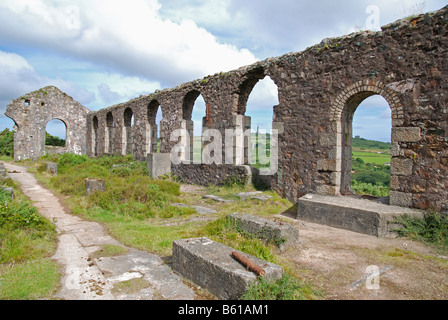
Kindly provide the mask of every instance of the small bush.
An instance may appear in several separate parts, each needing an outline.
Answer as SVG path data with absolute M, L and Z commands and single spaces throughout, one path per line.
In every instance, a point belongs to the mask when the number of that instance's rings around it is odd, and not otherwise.
M 448 251 L 448 217 L 442 214 L 435 212 L 427 213 L 423 219 L 416 218 L 412 218 L 408 216 L 404 216 L 395 220 L 404 226 L 404 228 L 396 230 L 400 236 L 406 237 L 429 244 L 434 245 L 444 252 Z
M 61 173 L 65 173 L 66 170 L 76 165 L 85 163 L 89 161 L 89 160 L 88 156 L 84 155 L 78 155 L 67 153 L 66 153 L 59 156 L 58 165 L 58 172 Z
M 47 255 L 53 247 L 56 236 L 55 227 L 46 219 L 38 214 L 37 208 L 33 207 L 26 201 L 13 199 L 1 189 L 0 192 L 0 264 L 5 263 L 27 261 L 33 260 L 34 258 Z
M 373 196 L 382 197 L 390 196 L 390 187 L 382 185 L 377 185 L 369 183 L 362 182 L 356 181 L 352 181 L 351 185 L 351 189 L 357 193 L 359 195 L 369 195 Z
M 0 155 L 3 155 L 11 157 L 14 155 L 14 131 L 11 131 L 7 128 L 1 132 L 0 133 Z

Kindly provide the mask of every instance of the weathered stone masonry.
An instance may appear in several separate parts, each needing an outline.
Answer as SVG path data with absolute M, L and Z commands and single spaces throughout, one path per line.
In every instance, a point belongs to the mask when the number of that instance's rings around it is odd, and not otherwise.
M 154 151 L 155 112 L 160 105 L 164 116 L 161 124 L 162 152 L 169 153 L 177 141 L 170 141 L 171 132 L 180 128 L 191 129 L 191 110 L 195 100 L 201 93 L 207 105 L 207 113 L 203 121 L 204 128 L 220 130 L 225 141 L 225 129 L 249 127 L 250 118 L 245 116 L 246 101 L 255 84 L 266 76 L 270 77 L 278 86 L 279 106 L 273 106 L 273 126 L 279 129 L 279 171 L 271 177 L 272 188 L 285 197 L 293 201 L 310 192 L 333 195 L 350 193 L 352 119 L 358 105 L 370 95 L 381 95 L 388 102 L 392 112 L 391 204 L 448 212 L 448 107 L 447 103 L 448 85 L 448 6 L 436 12 L 401 20 L 384 27 L 381 32 L 361 32 L 342 37 L 324 40 L 319 44 L 300 52 L 269 59 L 225 73 L 220 73 L 134 99 L 128 102 L 88 114 L 86 150 L 89 156 L 132 153 L 140 160 L 145 160 L 147 153 Z M 245 164 L 243 159 L 235 159 L 234 165 Z M 134 124 L 131 128 L 130 115 L 134 117 Z M 8 116 L 14 116 L 8 109 Z M 243 142 L 238 147 L 245 148 Z
M 86 116 L 91 111 L 55 87 L 49 86 L 23 96 L 11 102 L 7 107 L 5 115 L 14 120 L 14 157 L 16 161 L 26 159 L 31 159 L 36 160 L 45 154 L 45 136 L 47 123 L 54 119 L 59 119 L 66 125 L 66 141 L 65 152 L 69 153 L 82 154 L 86 154 Z

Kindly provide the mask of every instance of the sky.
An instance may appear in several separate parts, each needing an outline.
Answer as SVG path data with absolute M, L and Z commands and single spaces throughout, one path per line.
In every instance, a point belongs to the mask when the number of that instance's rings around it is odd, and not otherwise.
M 377 30 L 382 26 L 409 15 L 438 10 L 447 4 L 443 0 L 347 0 L 343 1 L 323 0 L 153 0 L 0 0 L 0 130 L 13 127 L 13 121 L 3 115 L 9 102 L 27 93 L 49 85 L 54 85 L 93 111 L 151 93 L 158 89 L 173 88 L 180 84 L 220 72 L 225 72 L 269 58 L 304 50 L 325 38 L 341 36 L 360 30 Z M 381 141 L 390 141 L 390 110 L 381 97 L 373 97 L 361 105 L 355 115 L 354 135 Z M 278 104 L 275 85 L 266 77 L 254 90 L 249 98 L 248 107 L 253 126 L 268 126 L 272 119 L 272 106 Z M 195 107 L 193 116 L 198 120 L 202 115 L 201 106 Z M 55 134 L 61 136 L 56 129 Z

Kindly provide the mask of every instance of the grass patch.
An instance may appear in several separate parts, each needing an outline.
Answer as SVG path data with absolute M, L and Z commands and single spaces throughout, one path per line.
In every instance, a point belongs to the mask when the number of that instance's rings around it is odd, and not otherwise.
M 37 209 L 31 206 L 29 202 L 16 186 L 15 182 L 10 179 L 5 179 L 3 184 L 14 188 L 14 199 L 0 189 L 0 299 L 11 300 L 24 299 L 26 300 L 49 297 L 58 285 L 60 276 L 58 272 L 58 266 L 48 258 L 53 255 L 56 249 L 57 241 L 55 227 L 46 219 L 38 214 Z
M 85 218 L 103 223 L 114 238 L 127 246 L 164 256 L 172 255 L 172 242 L 179 239 L 206 237 L 272 263 L 279 263 L 274 245 L 266 245 L 263 241 L 239 232 L 226 218 L 227 213 L 239 212 L 269 217 L 287 210 L 292 204 L 273 192 L 264 192 L 273 198 L 265 202 L 251 199 L 242 200 L 235 195 L 240 192 L 256 191 L 243 183 L 231 179 L 223 186 L 206 188 L 207 193 L 233 200 L 229 202 L 223 203 L 202 199 L 200 195 L 181 194 L 179 184 L 169 178 L 162 180 L 153 180 L 147 171 L 145 162 L 139 162 L 131 157 L 108 157 L 97 159 L 87 159 L 81 156 L 48 156 L 33 165 L 37 168 L 42 167 L 45 161 L 59 162 L 65 168 L 56 176 L 51 176 L 43 170 L 37 170 L 38 179 L 61 195 L 66 196 L 66 204 L 74 214 L 79 214 Z M 219 212 L 206 217 L 213 217 L 213 221 L 194 221 L 193 217 L 203 217 L 190 208 L 172 206 L 171 203 L 183 203 L 187 205 L 209 205 Z M 86 177 L 106 179 L 106 191 L 85 196 L 84 181 Z M 96 255 L 115 254 L 115 248 L 104 248 Z M 176 222 L 175 226 L 169 223 Z
M 59 284 L 60 276 L 58 272 L 59 267 L 56 262 L 49 259 L 40 259 L 16 265 L 6 266 L 0 266 L 0 300 L 33 300 L 37 299 L 50 298 Z
M 259 277 L 257 281 L 252 283 L 247 291 L 242 295 L 241 300 L 307 300 L 318 294 L 310 286 L 306 285 L 294 277 L 287 274 L 284 274 L 278 281 L 270 282 L 263 278 Z
M 115 284 L 113 288 L 112 287 L 112 292 L 115 294 L 125 295 L 130 294 L 137 293 L 144 289 L 149 288 L 150 286 L 148 282 L 141 278 L 134 278 L 136 279 L 132 279 Z
M 389 163 L 391 162 L 391 158 L 390 154 L 379 153 L 375 152 L 363 151 L 354 151 L 352 152 L 354 160 L 358 158 L 362 159 L 365 163 L 369 163 L 377 165 L 384 165 L 385 163 Z
M 129 250 L 126 248 L 121 246 L 111 245 L 110 244 L 102 246 L 103 247 L 89 256 L 94 259 L 96 258 L 105 257 L 111 257 L 125 255 Z

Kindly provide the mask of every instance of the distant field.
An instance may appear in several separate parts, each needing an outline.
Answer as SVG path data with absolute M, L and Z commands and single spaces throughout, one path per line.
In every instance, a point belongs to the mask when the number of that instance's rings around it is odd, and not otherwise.
M 383 165 L 386 163 L 390 163 L 391 159 L 391 158 L 390 154 L 379 154 L 374 152 L 362 151 L 353 151 L 352 154 L 354 159 L 359 158 L 360 158 L 366 163 L 370 163 L 374 164 Z
M 370 163 L 379 165 L 383 165 L 386 163 L 390 163 L 391 159 L 390 150 L 392 144 L 377 141 L 373 141 L 361 138 L 353 138 L 352 149 L 352 154 L 354 159 L 360 158 L 366 163 Z

